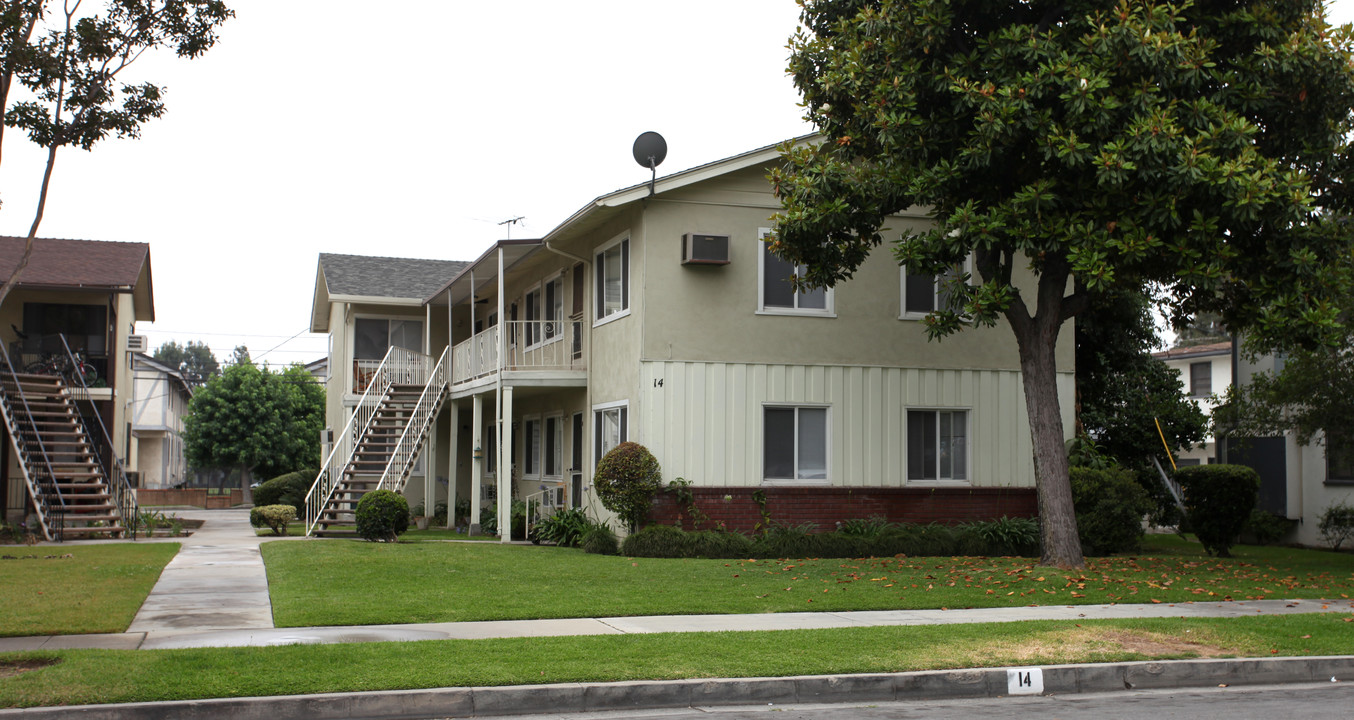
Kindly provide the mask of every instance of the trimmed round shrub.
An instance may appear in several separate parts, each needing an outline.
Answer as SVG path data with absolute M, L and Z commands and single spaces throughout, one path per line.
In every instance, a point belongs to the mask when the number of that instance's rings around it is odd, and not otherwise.
M 1176 472 L 1175 477 L 1183 491 L 1183 499 L 1190 526 L 1207 552 L 1220 557 L 1231 557 L 1230 549 L 1246 525 L 1257 502 L 1260 479 L 1256 471 L 1243 465 L 1215 464 L 1183 467 Z
M 634 532 L 647 516 L 655 495 L 662 489 L 661 469 L 657 460 L 645 447 L 637 443 L 627 441 L 620 444 L 605 454 L 598 463 L 594 479 L 594 488 L 598 498 L 604 507 L 613 512 Z
M 1143 517 L 1155 508 L 1152 499 L 1137 480 L 1132 471 L 1118 467 L 1096 469 L 1085 467 L 1071 467 L 1070 476 L 1078 533 L 1084 552 L 1089 555 L 1106 555 L 1138 549 L 1144 533 Z
M 317 476 L 319 471 L 306 469 L 285 474 L 266 481 L 253 491 L 253 498 L 255 506 L 282 505 L 289 505 L 295 508 L 297 518 L 305 518 L 305 502 L 307 495 Z
M 392 491 L 382 489 L 366 493 L 359 501 L 356 510 L 357 531 L 360 536 L 370 541 L 394 542 L 409 528 L 409 507 L 405 497 Z
M 621 546 L 621 554 L 632 557 L 675 558 L 687 556 L 686 533 L 679 528 L 666 525 L 651 525 L 626 537 Z
M 584 552 L 592 554 L 614 555 L 618 553 L 619 542 L 614 532 L 607 525 L 597 525 L 586 532 L 579 543 Z

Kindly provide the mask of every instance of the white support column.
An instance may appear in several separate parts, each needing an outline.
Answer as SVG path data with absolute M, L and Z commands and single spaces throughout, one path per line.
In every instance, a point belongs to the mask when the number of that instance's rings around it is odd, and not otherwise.
M 473 451 L 481 451 L 483 447 L 483 395 L 476 394 L 472 396 L 472 426 L 471 430 L 472 446 L 472 458 L 470 483 L 470 496 L 471 508 L 469 521 L 470 535 L 478 535 L 481 530 L 479 521 L 481 509 L 481 481 L 483 474 L 483 461 L 480 456 L 476 456 Z
M 449 414 L 449 426 L 447 435 L 449 448 L 448 459 L 447 525 L 447 529 L 455 530 L 458 473 L 457 468 L 457 460 L 459 421 L 459 409 L 457 401 L 449 398 L 447 402 Z
M 511 529 L 512 449 L 513 387 L 509 385 L 503 388 L 502 393 L 503 414 L 500 420 L 502 442 L 499 449 L 499 454 L 502 459 L 498 467 L 497 477 L 498 487 L 498 519 L 501 541 L 506 543 L 511 541 Z

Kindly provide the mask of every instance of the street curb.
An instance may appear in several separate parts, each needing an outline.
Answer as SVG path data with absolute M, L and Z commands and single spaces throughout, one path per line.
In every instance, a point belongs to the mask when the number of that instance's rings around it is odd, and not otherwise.
M 280 716 L 343 720 L 411 718 L 587 712 L 729 705 L 915 701 L 990 698 L 1012 695 L 1096 693 L 1126 690 L 1354 681 L 1354 655 L 1280 658 L 1204 659 L 842 675 L 565 684 L 364 692 L 35 708 L 0 710 L 0 719 L 20 716 L 45 720 L 163 720 L 169 718 L 211 718 L 225 716 L 247 720 L 274 720 Z

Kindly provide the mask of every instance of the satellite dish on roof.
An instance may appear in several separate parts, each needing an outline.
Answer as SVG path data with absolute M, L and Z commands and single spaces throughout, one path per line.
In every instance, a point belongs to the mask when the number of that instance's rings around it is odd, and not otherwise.
M 651 131 L 646 131 L 638 136 L 634 142 L 633 149 L 633 157 L 639 165 L 651 169 L 652 173 L 650 187 L 650 195 L 655 195 L 656 167 L 664 161 L 667 151 L 667 143 L 659 133 Z

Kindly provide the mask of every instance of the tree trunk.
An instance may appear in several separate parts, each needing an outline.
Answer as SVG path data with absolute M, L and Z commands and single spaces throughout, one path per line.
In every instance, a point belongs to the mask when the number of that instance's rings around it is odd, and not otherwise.
M 1067 569 L 1085 567 L 1076 524 L 1057 385 L 1056 346 L 1061 325 L 1072 309 L 1063 296 L 1068 276 L 1067 270 L 1049 262 L 1039 277 L 1039 305 L 1035 315 L 1031 318 L 1023 301 L 1017 300 L 1006 314 L 1018 343 L 1023 385 L 1032 441 L 1043 549 L 1041 564 Z
M 240 469 L 240 478 L 242 493 L 242 503 L 248 505 L 252 505 L 253 503 L 251 483 L 252 477 L 251 469 L 241 464 Z

